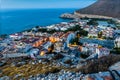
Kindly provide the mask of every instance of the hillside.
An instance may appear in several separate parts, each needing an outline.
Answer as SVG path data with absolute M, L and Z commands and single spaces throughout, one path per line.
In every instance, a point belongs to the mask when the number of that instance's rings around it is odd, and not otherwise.
M 98 0 L 98 1 L 91 5 L 87 7 L 76 11 L 77 12 L 83 14 L 90 14 L 99 15 L 112 17 L 116 18 L 120 18 L 120 0 Z

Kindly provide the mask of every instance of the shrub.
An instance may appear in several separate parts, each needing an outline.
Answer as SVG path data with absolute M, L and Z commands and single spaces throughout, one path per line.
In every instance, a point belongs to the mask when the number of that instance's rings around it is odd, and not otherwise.
M 57 54 L 53 57 L 53 61 L 54 60 L 60 59 L 64 57 L 62 54 Z
M 119 54 L 120 54 L 120 48 L 114 48 L 113 51 L 112 49 L 110 53 Z
M 68 60 L 63 63 L 67 64 L 71 64 L 73 62 L 70 60 Z
M 120 62 L 120 55 L 116 55 L 110 54 L 112 55 L 105 56 L 98 59 L 91 60 L 87 61 L 87 64 L 78 70 L 85 74 L 93 73 L 97 73 L 103 71 L 107 71 L 110 66 L 118 62 L 119 60 Z
M 90 56 L 88 55 L 84 54 L 80 54 L 80 57 L 85 59 L 86 58 Z

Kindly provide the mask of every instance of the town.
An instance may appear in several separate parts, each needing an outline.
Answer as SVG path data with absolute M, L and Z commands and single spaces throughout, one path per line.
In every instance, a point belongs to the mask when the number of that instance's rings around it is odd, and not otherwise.
M 0 41 L 0 74 L 1 80 L 19 79 L 24 80 L 26 79 L 31 80 L 57 80 L 55 79 L 62 80 L 96 80 L 100 79 L 105 80 L 119 80 L 120 78 L 120 27 L 120 23 L 118 20 L 108 19 L 83 18 L 80 19 L 77 18 L 68 22 L 62 22 L 58 24 L 55 24 L 43 27 L 41 26 L 37 26 L 31 29 L 16 33 L 5 36 L 1 36 Z

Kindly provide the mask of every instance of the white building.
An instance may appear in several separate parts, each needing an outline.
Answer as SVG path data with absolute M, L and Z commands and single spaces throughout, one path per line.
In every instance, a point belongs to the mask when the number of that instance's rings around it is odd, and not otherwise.
M 23 38 L 23 35 L 21 34 L 16 34 L 18 33 L 9 35 L 10 38 L 15 39 L 19 39 Z
M 99 48 L 99 45 L 97 44 L 91 43 L 87 44 L 89 43 L 84 43 L 83 46 L 85 47 L 82 47 L 82 52 L 87 52 L 88 51 L 92 53 L 91 55 L 96 54 L 98 55 L 98 59 L 99 58 L 103 56 L 106 56 L 110 54 L 110 50 L 107 48 Z M 89 54 L 90 54 L 90 53 L 89 52 Z
M 69 46 L 70 41 L 75 38 L 75 34 L 74 33 L 70 33 L 67 37 L 67 41 L 66 39 L 67 43 L 67 46 Z
M 63 31 L 67 30 L 67 28 L 63 27 L 61 28 L 59 28 Z
M 52 43 L 48 41 L 49 42 L 47 42 L 44 44 L 43 45 L 44 48 L 47 49 L 52 45 Z

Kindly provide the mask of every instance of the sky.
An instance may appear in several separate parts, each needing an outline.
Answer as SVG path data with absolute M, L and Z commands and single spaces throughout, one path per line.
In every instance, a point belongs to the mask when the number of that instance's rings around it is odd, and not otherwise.
M 9 8 L 80 8 L 91 4 L 95 2 L 97 0 L 0 0 L 1 6 L 2 9 Z

